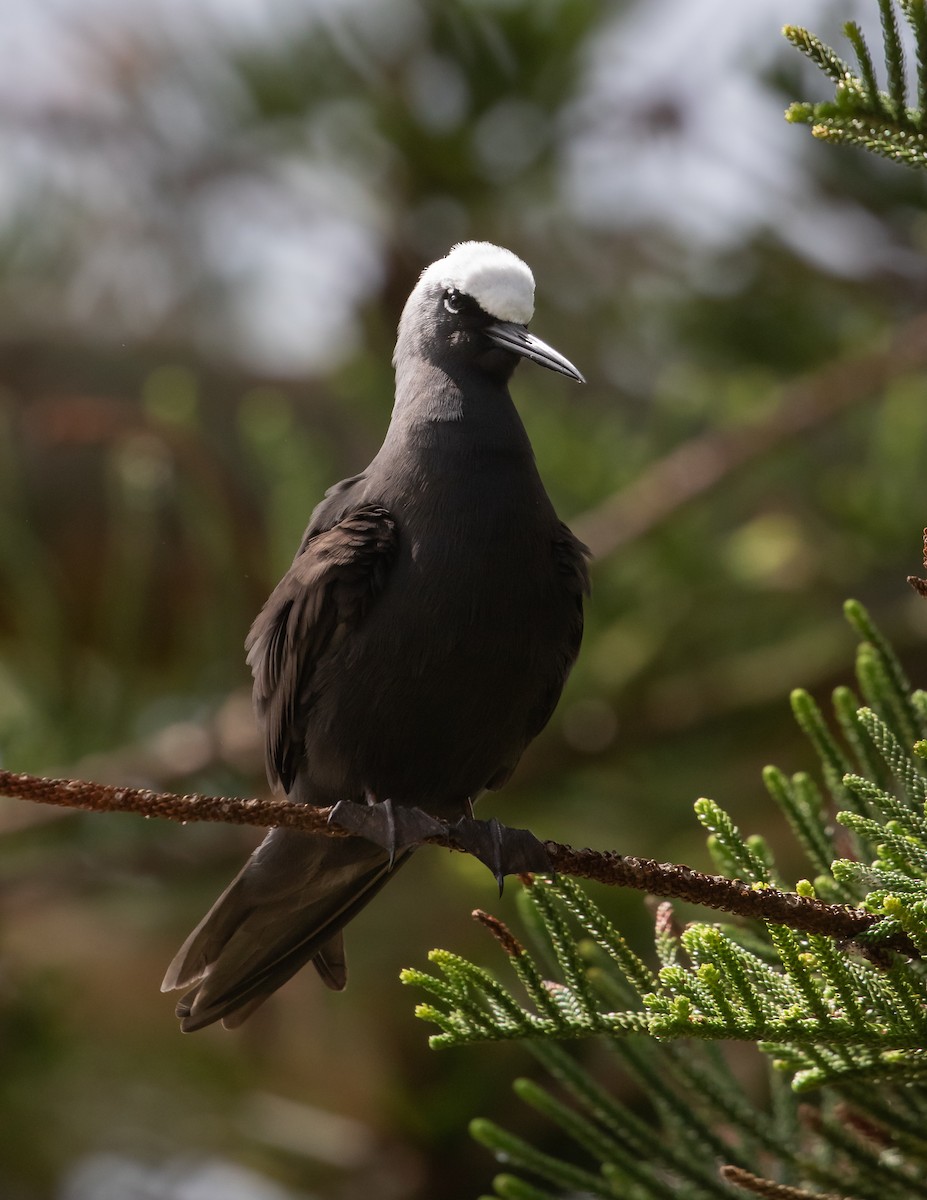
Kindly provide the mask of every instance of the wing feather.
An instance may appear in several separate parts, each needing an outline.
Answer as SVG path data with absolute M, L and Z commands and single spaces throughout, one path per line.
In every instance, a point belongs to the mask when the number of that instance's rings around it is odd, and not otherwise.
M 272 785 L 290 791 L 304 756 L 303 737 L 306 715 L 313 701 L 313 679 L 321 658 L 360 622 L 385 585 L 398 543 L 396 521 L 386 509 L 373 504 L 349 510 L 334 526 L 306 537 L 291 567 L 278 584 L 254 622 L 245 644 L 254 682 L 253 693 L 256 710 L 264 725 L 267 772 Z
M 564 523 L 560 523 L 552 548 L 557 569 L 572 599 L 570 624 L 544 693 L 528 715 L 527 740 L 532 740 L 547 724 L 559 700 L 563 687 L 580 650 L 584 627 L 583 601 L 590 594 L 590 582 L 588 562 L 591 552 Z

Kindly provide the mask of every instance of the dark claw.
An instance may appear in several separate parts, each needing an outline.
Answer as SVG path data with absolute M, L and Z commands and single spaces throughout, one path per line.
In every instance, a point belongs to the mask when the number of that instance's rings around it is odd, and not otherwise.
M 496 818 L 492 818 L 488 821 L 492 844 L 493 864 L 493 873 L 498 885 L 500 899 L 504 890 L 504 879 L 503 862 L 504 858 L 503 839 L 503 826 Z
M 328 819 L 330 823 L 348 832 L 356 834 L 386 850 L 389 855 L 389 868 L 393 868 L 397 852 L 420 843 L 429 837 L 446 835 L 448 827 L 420 809 L 396 805 L 390 799 L 380 802 L 374 801 L 363 803 L 341 801 L 333 807 Z
M 463 848 L 484 863 L 491 870 L 498 883 L 502 895 L 504 876 L 510 874 L 533 873 L 551 874 L 552 866 L 544 845 L 528 830 L 507 827 L 494 818 L 488 821 L 463 817 L 452 826 L 453 836 Z

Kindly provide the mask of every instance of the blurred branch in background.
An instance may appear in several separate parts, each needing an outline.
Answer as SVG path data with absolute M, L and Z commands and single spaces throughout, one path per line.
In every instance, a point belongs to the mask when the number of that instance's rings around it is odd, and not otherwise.
M 844 409 L 879 396 L 894 381 L 911 373 L 927 369 L 927 317 L 921 315 L 894 332 L 888 346 L 862 354 L 853 354 L 783 388 L 779 401 L 767 419 L 745 428 L 707 432 L 687 441 L 645 469 L 636 480 L 572 522 L 577 535 L 588 544 L 596 558 L 604 558 L 643 536 L 684 507 L 721 484 L 735 472 L 776 451 L 784 443 L 831 420 Z

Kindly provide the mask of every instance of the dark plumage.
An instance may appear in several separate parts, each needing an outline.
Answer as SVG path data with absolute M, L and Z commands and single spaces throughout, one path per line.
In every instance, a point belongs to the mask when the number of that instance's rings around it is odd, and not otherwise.
M 548 722 L 579 649 L 588 581 L 585 549 L 558 519 L 538 474 L 528 439 L 506 385 L 520 356 L 581 380 L 576 368 L 524 329 L 533 309 L 533 277 L 521 259 L 487 243 L 464 243 L 424 272 L 402 313 L 396 350 L 396 402 L 384 444 L 366 471 L 334 486 L 314 512 L 296 557 L 255 621 L 246 643 L 271 784 L 296 802 L 327 806 L 342 800 L 389 800 L 452 821 L 466 814 L 479 793 L 505 784 L 526 746 Z M 343 988 L 346 976 L 341 929 L 385 883 L 390 873 L 388 852 L 361 838 L 338 839 L 273 829 L 173 959 L 162 988 L 191 988 L 176 1007 L 185 1031 L 219 1020 L 234 1027 L 310 959 L 328 986 Z M 399 850 L 394 866 L 411 852 Z

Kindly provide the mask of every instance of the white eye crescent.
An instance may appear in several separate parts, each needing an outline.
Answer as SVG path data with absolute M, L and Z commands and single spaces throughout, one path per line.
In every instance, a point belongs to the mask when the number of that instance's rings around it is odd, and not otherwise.
M 444 297 L 444 306 L 449 313 L 456 314 L 460 312 L 461 305 L 460 300 L 460 294 L 456 288 L 448 288 Z

